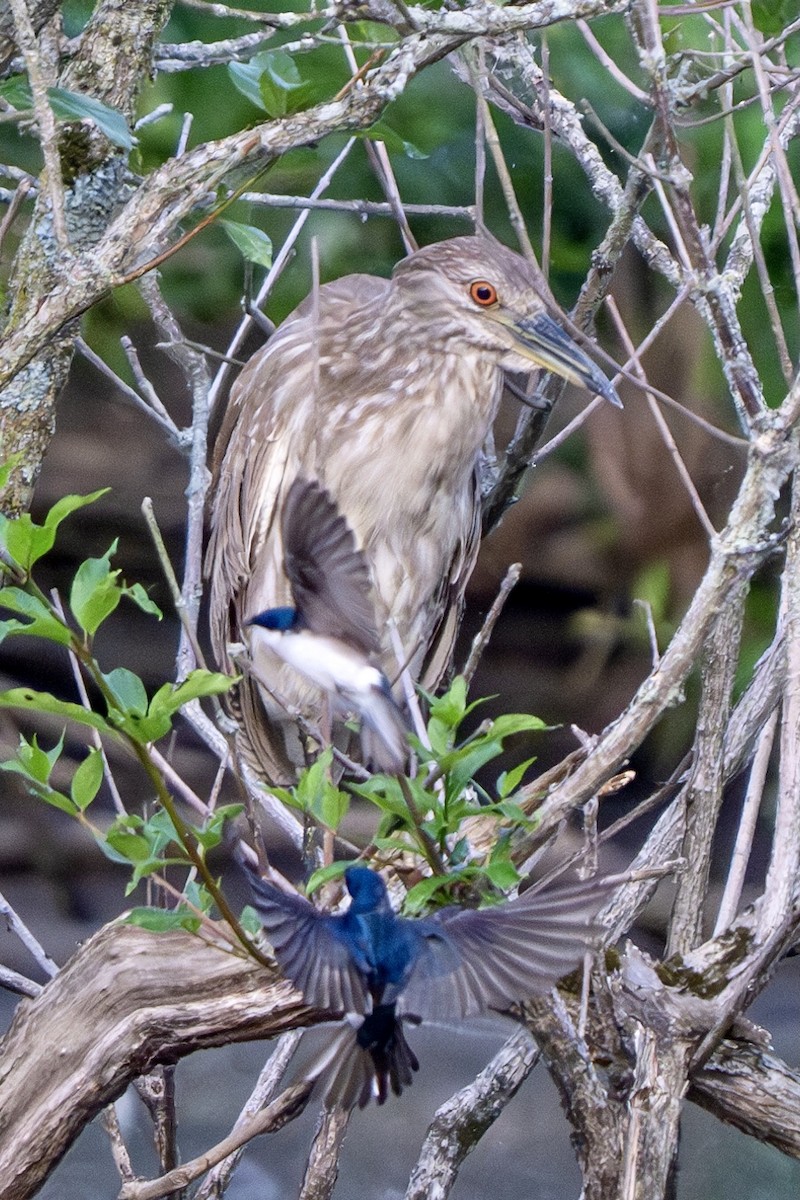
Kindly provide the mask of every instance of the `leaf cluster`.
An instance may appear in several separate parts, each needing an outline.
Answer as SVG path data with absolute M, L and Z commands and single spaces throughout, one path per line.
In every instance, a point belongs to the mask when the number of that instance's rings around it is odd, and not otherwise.
M 95 636 L 124 600 L 159 620 L 162 614 L 139 582 L 128 586 L 111 560 L 117 548 L 116 538 L 105 554 L 82 561 L 73 576 L 66 609 L 40 589 L 33 576 L 34 566 L 53 548 L 61 521 L 103 495 L 105 490 L 85 496 L 64 496 L 38 524 L 26 513 L 14 518 L 0 516 L 0 608 L 11 614 L 0 621 L 0 641 L 13 636 L 33 636 L 67 650 L 78 664 L 87 686 L 98 697 L 92 707 L 24 686 L 0 692 L 0 707 L 59 717 L 66 723 L 55 745 L 45 750 L 37 736 L 21 734 L 15 754 L 0 764 L 0 769 L 20 777 L 32 795 L 82 823 L 108 858 L 131 867 L 130 893 L 144 877 L 175 863 L 205 872 L 205 854 L 221 840 L 225 821 L 241 811 L 241 805 L 229 805 L 210 811 L 198 826 L 180 819 L 151 751 L 152 745 L 172 732 L 176 716 L 187 703 L 227 691 L 233 678 L 206 670 L 195 670 L 179 683 L 166 682 L 150 697 L 140 676 L 120 665 L 105 672 L 93 651 Z M 128 746 L 148 773 L 158 806 L 149 818 L 122 811 L 108 829 L 88 811 L 99 795 L 107 767 L 102 740 Z M 97 740 L 73 771 L 68 786 L 56 782 L 65 772 L 64 751 L 67 722 L 92 730 Z M 202 913 L 211 908 L 212 892 L 192 880 L 192 908 Z M 198 923 L 195 913 L 182 907 L 177 914 L 158 916 L 158 922 Z M 0 470 L 0 487 L 15 465 L 12 461 Z

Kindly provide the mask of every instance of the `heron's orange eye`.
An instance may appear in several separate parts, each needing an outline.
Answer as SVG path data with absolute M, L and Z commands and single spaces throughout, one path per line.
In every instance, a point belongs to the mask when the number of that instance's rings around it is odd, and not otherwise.
M 482 307 L 488 307 L 496 303 L 498 299 L 496 288 L 490 283 L 484 280 L 477 280 L 470 285 L 469 292 L 471 299 L 477 304 Z

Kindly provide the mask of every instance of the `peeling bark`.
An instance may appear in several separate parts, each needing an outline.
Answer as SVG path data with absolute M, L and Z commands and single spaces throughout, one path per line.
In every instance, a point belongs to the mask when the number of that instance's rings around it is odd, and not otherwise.
M 95 935 L 35 999 L 21 1001 L 9 1032 L 0 1044 L 0 1170 L 4 1200 L 24 1200 L 35 1192 L 89 1120 L 124 1091 L 130 1081 L 159 1063 L 171 1063 L 195 1050 L 242 1040 L 273 1037 L 290 1028 L 307 1023 L 312 1014 L 291 987 L 252 962 L 185 932 L 153 933 L 134 926 L 112 924 Z

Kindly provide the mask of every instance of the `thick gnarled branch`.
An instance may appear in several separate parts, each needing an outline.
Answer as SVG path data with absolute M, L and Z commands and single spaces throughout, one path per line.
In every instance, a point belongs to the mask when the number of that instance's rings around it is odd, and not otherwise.
M 173 1062 L 194 1050 L 240 1040 L 272 1037 L 309 1020 L 312 1014 L 291 987 L 251 961 L 181 930 L 156 934 L 131 925 L 114 924 L 101 929 L 36 998 L 21 1002 L 10 1030 L 0 1046 L 0 1166 L 4 1200 L 23 1200 L 33 1194 L 90 1119 L 124 1091 L 129 1082 L 158 1063 Z

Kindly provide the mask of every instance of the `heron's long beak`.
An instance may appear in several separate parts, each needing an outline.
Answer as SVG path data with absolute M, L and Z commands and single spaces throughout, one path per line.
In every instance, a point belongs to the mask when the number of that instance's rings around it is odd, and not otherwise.
M 531 318 L 502 321 L 514 335 L 517 351 L 538 365 L 559 375 L 569 382 L 602 396 L 614 405 L 621 408 L 622 404 L 616 390 L 606 376 L 579 348 L 557 323 L 544 313 Z

